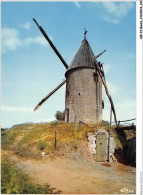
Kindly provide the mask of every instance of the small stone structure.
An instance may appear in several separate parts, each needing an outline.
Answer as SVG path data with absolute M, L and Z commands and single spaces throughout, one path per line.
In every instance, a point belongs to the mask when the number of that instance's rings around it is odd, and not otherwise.
M 108 160 L 108 145 L 109 132 L 103 129 L 98 129 L 97 131 L 93 133 L 94 132 L 90 132 L 87 134 L 88 140 L 88 144 L 89 150 L 94 156 L 95 154 L 95 161 L 96 159 L 96 149 L 97 135 L 101 135 L 103 134 L 107 136 L 107 145 L 104 147 L 107 147 L 107 148 L 106 152 L 107 150 L 106 158 L 107 156 L 106 160 Z M 110 161 L 114 161 L 114 157 L 115 158 L 113 154 L 114 154 L 115 148 L 115 144 L 116 146 L 113 136 L 110 135 L 109 151 L 109 159 Z

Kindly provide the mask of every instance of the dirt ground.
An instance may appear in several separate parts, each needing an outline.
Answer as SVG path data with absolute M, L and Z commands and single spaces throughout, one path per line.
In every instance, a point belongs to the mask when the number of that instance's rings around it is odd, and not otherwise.
M 33 181 L 39 184 L 48 184 L 52 187 L 57 189 L 55 190 L 60 190 L 62 194 L 136 194 L 136 168 L 124 165 L 117 162 L 109 165 L 105 163 L 99 163 L 86 161 L 82 159 L 76 160 L 65 158 L 62 159 L 60 158 L 53 159 L 53 160 L 46 158 L 39 160 L 30 160 L 32 159 L 26 160 L 22 159 L 13 154 L 12 154 L 10 158 L 15 161 L 16 165 L 31 177 Z

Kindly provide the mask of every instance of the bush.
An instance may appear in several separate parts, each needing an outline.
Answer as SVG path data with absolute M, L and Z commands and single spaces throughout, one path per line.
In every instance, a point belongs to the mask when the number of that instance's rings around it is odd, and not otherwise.
M 65 111 L 61 112 L 62 111 L 57 111 L 55 115 L 55 116 L 57 120 L 64 121 L 65 115 Z
M 37 145 L 38 149 L 43 150 L 46 148 L 47 144 L 47 142 L 45 141 L 39 141 Z

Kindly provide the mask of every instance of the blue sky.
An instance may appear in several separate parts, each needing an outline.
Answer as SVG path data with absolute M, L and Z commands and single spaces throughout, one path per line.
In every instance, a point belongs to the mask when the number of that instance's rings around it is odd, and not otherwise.
M 104 63 L 104 67 L 107 84 L 114 103 L 117 116 L 117 120 L 131 119 L 136 117 L 136 2 L 45 2 L 1 2 L 1 37 L 2 41 L 1 48 L 1 83 L 1 123 L 2 127 L 11 127 L 12 125 L 27 122 L 46 122 L 55 120 L 54 116 L 57 110 L 63 111 L 65 104 L 65 85 L 59 90 L 35 112 L 33 111 L 38 102 L 43 98 L 52 90 L 64 80 L 65 68 L 48 44 L 32 20 L 34 17 L 43 28 L 51 39 L 69 66 L 78 49 L 83 39 L 84 27 L 88 30 L 87 39 L 95 55 L 106 49 L 106 52 L 98 60 Z M 103 98 L 105 102 L 105 108 L 103 111 L 103 120 L 109 120 L 110 110 L 110 105 L 103 88 Z

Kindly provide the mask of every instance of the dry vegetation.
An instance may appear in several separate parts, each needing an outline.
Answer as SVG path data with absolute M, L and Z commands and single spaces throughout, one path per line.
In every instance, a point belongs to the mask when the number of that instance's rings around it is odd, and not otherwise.
M 50 123 L 32 124 L 27 124 L 17 125 L 12 128 L 8 130 L 1 131 L 2 143 L 2 150 L 16 155 L 20 158 L 27 159 L 33 159 L 38 160 L 42 159 L 41 153 L 44 151 L 46 154 L 46 158 L 53 159 L 51 160 L 58 158 L 62 159 L 64 158 L 74 160 L 85 160 L 93 162 L 94 160 L 91 154 L 89 154 L 87 146 L 87 132 L 95 131 L 100 128 L 105 128 L 103 129 L 108 130 L 108 126 L 96 125 L 92 129 L 82 124 L 79 129 L 79 124 L 71 123 L 71 124 L 59 121 Z M 26 175 L 19 169 L 15 166 L 8 156 L 2 155 L 2 193 L 44 193 L 53 193 L 52 189 L 48 186 L 38 186 L 30 182 L 30 178 Z M 118 133 L 112 129 L 111 133 L 115 139 L 116 145 L 116 149 L 122 148 L 126 143 L 127 141 L 136 135 L 132 131 L 125 131 L 124 135 Z M 57 146 L 55 149 L 55 132 L 57 132 Z M 25 183 L 22 182 L 22 178 L 25 178 Z
M 80 125 L 80 129 L 78 124 L 72 123 L 59 122 L 55 121 L 57 122 L 38 124 L 27 124 L 17 125 L 15 126 L 11 129 L 4 131 L 2 131 L 2 149 L 7 150 L 11 150 L 18 155 L 22 157 L 29 158 L 40 158 L 41 156 L 41 151 L 43 150 L 48 155 L 53 157 L 53 155 L 67 155 L 72 152 L 77 152 L 77 150 L 80 150 L 80 146 L 84 144 L 87 139 L 86 134 L 87 136 L 87 132 L 95 131 L 100 128 L 105 128 L 103 129 L 108 130 L 108 126 L 105 126 L 101 127 L 101 125 L 94 125 L 95 128 L 90 128 L 84 125 Z M 115 140 L 116 144 L 116 149 L 121 148 L 122 150 L 123 145 L 125 145 L 127 140 L 133 138 L 131 137 L 135 137 L 135 134 L 131 131 L 125 131 L 125 133 L 118 133 L 113 128 L 111 132 Z M 57 149 L 55 149 L 55 132 L 57 132 Z
M 94 131 L 100 127 L 97 124 L 94 129 L 90 129 L 90 128 L 83 125 L 81 126 L 79 130 L 79 125 L 77 124 L 71 124 L 63 122 L 51 122 L 53 123 L 43 124 L 29 124 L 14 126 L 12 129 L 2 132 L 2 148 L 5 150 L 11 150 L 18 155 L 22 157 L 29 158 L 37 158 L 35 159 L 41 158 L 41 151 L 43 151 L 50 157 L 58 156 L 67 155 L 72 152 L 77 152 L 78 148 L 79 150 L 81 145 L 87 140 L 86 134 L 90 131 Z M 55 150 L 55 132 L 57 132 L 57 147 Z

